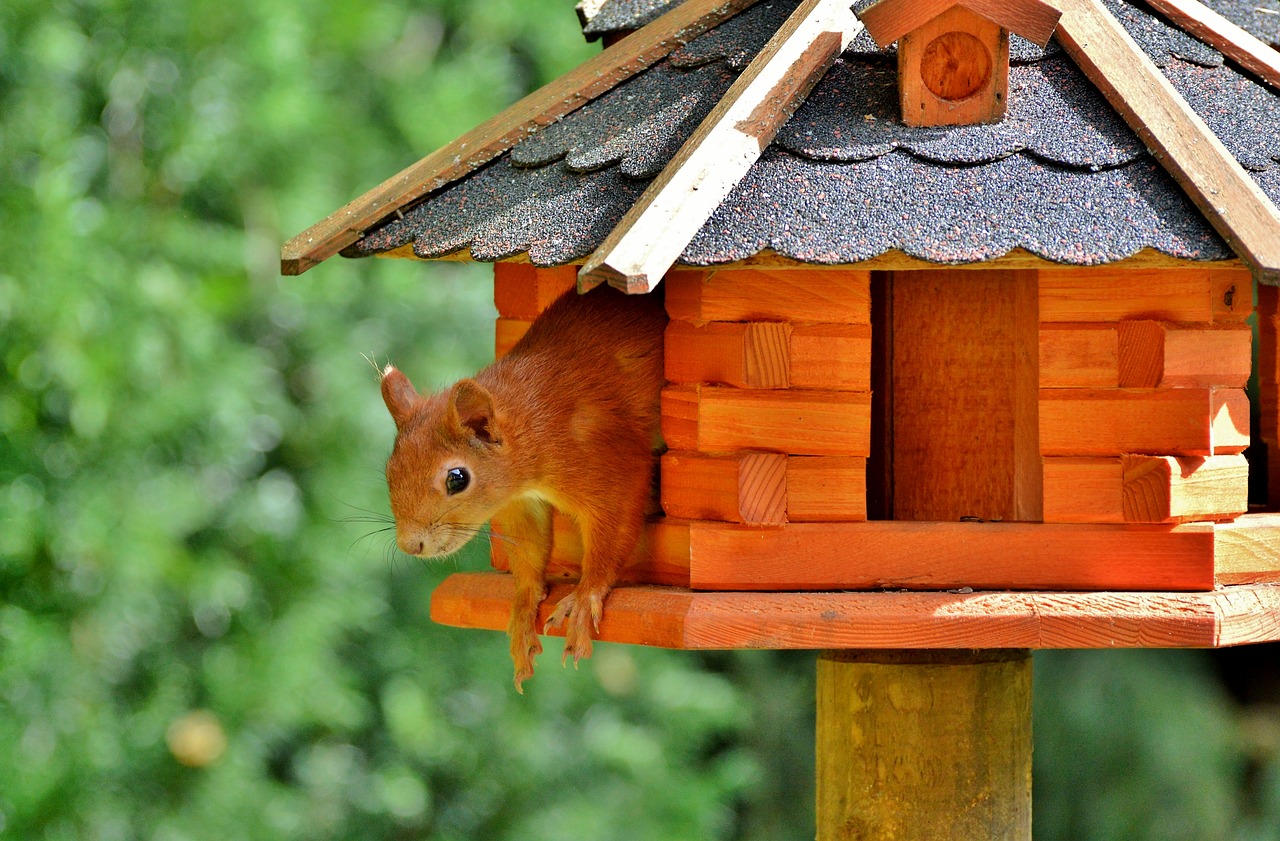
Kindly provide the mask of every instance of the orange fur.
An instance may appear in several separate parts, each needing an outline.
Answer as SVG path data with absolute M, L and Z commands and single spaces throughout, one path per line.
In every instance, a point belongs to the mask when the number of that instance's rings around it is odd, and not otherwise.
M 590 656 L 592 630 L 597 630 L 606 596 L 638 542 L 650 496 L 659 423 L 659 393 L 663 384 L 662 337 L 667 320 L 660 295 L 626 296 L 605 286 L 582 296 L 570 291 L 552 304 L 507 355 L 475 375 L 436 395 L 420 396 L 402 373 L 389 365 L 382 376 L 382 394 L 399 432 L 386 471 L 399 546 L 410 554 L 435 557 L 456 551 L 489 520 L 495 520 L 508 547 L 516 590 L 509 627 L 517 690 L 533 672 L 533 658 L 542 650 L 535 625 L 538 606 L 546 594 L 545 569 L 551 549 L 551 508 L 558 509 L 576 522 L 583 536 L 584 554 L 580 583 L 556 608 L 547 626 L 566 625 L 565 658 Z M 470 480 L 465 490 L 449 494 L 446 482 L 453 469 L 465 470 Z

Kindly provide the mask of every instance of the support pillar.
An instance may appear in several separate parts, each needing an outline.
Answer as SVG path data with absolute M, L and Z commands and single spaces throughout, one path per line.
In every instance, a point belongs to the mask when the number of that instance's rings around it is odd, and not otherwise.
M 1029 841 L 1031 835 L 1032 726 L 1031 721 L 1031 656 L 1026 650 L 921 651 L 828 651 L 819 656 L 817 690 L 817 841 L 938 841 Z

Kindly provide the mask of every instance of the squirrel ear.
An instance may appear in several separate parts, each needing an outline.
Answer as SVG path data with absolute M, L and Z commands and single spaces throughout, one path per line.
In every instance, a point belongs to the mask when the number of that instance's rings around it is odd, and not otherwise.
M 391 365 L 387 365 L 382 371 L 381 390 L 384 401 L 398 430 L 403 429 L 411 416 L 413 407 L 420 398 L 407 376 Z
M 454 385 L 450 394 L 450 403 L 454 420 L 459 431 L 466 433 L 485 444 L 500 445 L 503 440 L 497 428 L 495 411 L 492 396 L 483 386 L 471 379 L 463 379 Z

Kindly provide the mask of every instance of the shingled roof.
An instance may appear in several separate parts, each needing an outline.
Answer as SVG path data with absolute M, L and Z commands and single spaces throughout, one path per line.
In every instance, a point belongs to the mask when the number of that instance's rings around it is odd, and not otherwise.
M 911 129 L 898 120 L 892 47 L 881 51 L 863 32 L 829 70 L 760 158 L 686 247 L 679 261 L 693 265 L 722 265 L 769 251 L 804 263 L 843 264 L 864 261 L 894 251 L 934 263 L 959 264 L 991 260 L 1018 248 L 1059 264 L 1094 265 L 1116 261 L 1149 249 L 1178 259 L 1212 261 L 1232 258 L 1232 251 L 1120 117 L 1053 41 L 1045 50 L 1013 37 L 1008 116 L 995 125 Z M 467 253 L 478 261 L 521 257 L 543 267 L 580 261 L 595 250 L 796 6 L 795 0 L 765 0 L 703 34 L 559 121 L 538 129 L 508 151 L 369 230 L 341 253 L 354 257 L 408 249 L 422 259 Z M 1225 60 L 1221 53 L 1161 21 L 1138 3 L 1107 0 L 1108 8 L 1273 202 L 1280 203 L 1280 97 Z M 633 0 L 608 0 L 586 27 L 590 34 L 630 28 L 664 11 L 662 4 Z M 1280 39 L 1280 17 L 1254 11 L 1256 1 L 1216 4 L 1268 42 Z

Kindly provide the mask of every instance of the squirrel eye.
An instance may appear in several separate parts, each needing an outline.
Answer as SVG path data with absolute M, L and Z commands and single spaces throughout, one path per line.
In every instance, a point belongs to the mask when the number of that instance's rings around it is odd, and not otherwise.
M 445 488 L 448 495 L 454 495 L 464 490 L 468 487 L 471 478 L 469 472 L 463 468 L 452 468 L 447 472 L 445 482 Z

